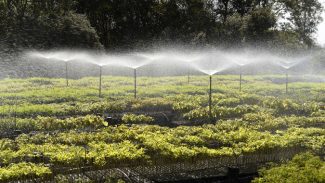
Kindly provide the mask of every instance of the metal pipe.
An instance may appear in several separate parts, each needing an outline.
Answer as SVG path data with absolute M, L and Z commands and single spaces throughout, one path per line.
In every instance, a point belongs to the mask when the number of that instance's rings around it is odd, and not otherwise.
M 189 85 L 190 81 L 190 65 L 188 65 L 187 70 L 187 80 L 189 81 L 187 81 Z
M 239 87 L 239 91 L 242 91 L 242 66 L 240 66 L 240 81 L 239 85 L 241 85 Z
M 190 84 L 190 75 L 188 71 L 188 84 Z
M 65 69 L 66 83 L 67 88 L 69 85 L 68 71 L 68 62 L 65 62 Z
M 286 94 L 288 94 L 288 69 L 286 69 Z
M 210 122 L 212 122 L 212 75 L 210 75 L 209 80 L 209 114 Z
M 134 70 L 134 97 L 136 100 L 137 96 L 137 73 L 135 68 Z
M 99 66 L 100 70 L 99 75 L 99 96 L 101 99 L 102 95 L 102 66 Z

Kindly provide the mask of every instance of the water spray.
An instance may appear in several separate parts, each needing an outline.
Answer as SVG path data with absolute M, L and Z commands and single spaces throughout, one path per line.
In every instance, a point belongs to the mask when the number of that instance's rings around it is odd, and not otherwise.
M 119 64 L 122 66 L 127 67 L 133 69 L 134 81 L 134 97 L 136 100 L 137 96 L 137 69 L 146 65 L 150 64 L 154 60 L 155 56 L 154 55 L 151 59 L 150 55 L 145 54 L 135 53 L 136 54 L 131 54 L 123 56 L 118 59 L 120 59 Z M 157 58 L 159 58 L 158 56 Z
M 306 55 L 308 56 L 292 57 L 275 57 L 275 60 L 273 62 L 284 69 L 285 69 L 285 77 L 286 79 L 285 84 L 286 89 L 285 93 L 288 94 L 289 92 L 289 70 L 298 65 L 298 64 L 302 64 L 302 63 L 307 61 L 307 60 L 311 59 L 311 56 L 309 55 L 310 56 Z

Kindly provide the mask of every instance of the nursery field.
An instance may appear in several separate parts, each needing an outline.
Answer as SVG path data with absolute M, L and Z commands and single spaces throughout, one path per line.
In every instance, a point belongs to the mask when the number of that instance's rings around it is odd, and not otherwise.
M 22 79 L 4 79 L 0 81 L 0 182 L 122 182 L 165 182 L 227 176 L 230 170 L 238 170 L 237 174 L 261 172 L 254 182 L 270 182 L 279 180 L 271 176 L 276 173 L 278 169 L 269 169 L 268 163 L 285 163 L 298 154 L 306 153 L 295 157 L 287 166 L 294 166 L 296 161 L 313 158 L 319 161 L 320 170 L 325 170 L 324 156 L 325 152 L 325 83 L 308 81 L 301 78 L 291 78 L 286 94 L 285 78 L 280 75 L 268 75 L 244 76 L 241 91 L 239 91 L 239 77 L 235 75 L 214 75 L 212 86 L 212 101 L 211 116 L 209 115 L 208 76 L 190 76 L 188 84 L 188 76 L 158 77 L 137 77 L 137 98 L 134 98 L 134 80 L 130 77 L 104 76 L 102 80 L 101 98 L 99 97 L 98 78 L 94 77 L 70 80 L 67 87 L 65 79 L 36 78 Z M 320 172 L 316 177 L 319 182 L 325 181 L 325 174 Z M 282 165 L 279 169 L 291 168 Z

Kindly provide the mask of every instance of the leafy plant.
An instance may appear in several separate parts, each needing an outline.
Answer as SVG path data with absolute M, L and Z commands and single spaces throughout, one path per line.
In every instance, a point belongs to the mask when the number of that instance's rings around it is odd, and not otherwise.
M 122 122 L 128 124 L 143 124 L 148 123 L 146 124 L 150 123 L 149 124 L 153 122 L 155 120 L 152 117 L 143 115 L 128 114 L 124 114 L 122 118 Z
M 260 177 L 256 178 L 252 183 L 272 183 L 276 182 L 291 183 L 297 182 L 312 183 L 321 183 L 325 182 L 325 162 L 318 157 L 308 153 L 302 154 L 296 156 L 289 162 L 285 164 L 279 165 L 273 165 L 272 167 L 259 170 Z

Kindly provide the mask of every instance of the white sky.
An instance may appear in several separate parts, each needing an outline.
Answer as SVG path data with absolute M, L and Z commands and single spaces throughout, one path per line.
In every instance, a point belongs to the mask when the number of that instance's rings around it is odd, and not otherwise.
M 318 29 L 317 40 L 320 45 L 325 46 L 325 12 L 323 12 L 323 16 L 322 16 L 324 20 L 323 21 L 319 26 Z M 323 5 L 325 8 L 325 0 L 320 0 L 320 3 L 321 1 Z

